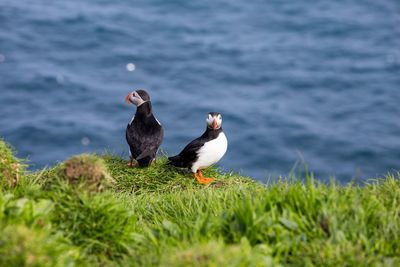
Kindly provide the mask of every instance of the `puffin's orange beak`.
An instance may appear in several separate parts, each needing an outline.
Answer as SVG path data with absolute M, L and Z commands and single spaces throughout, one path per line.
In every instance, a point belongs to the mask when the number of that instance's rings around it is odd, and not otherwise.
M 217 121 L 214 117 L 213 124 L 213 129 L 216 129 L 217 127 Z
M 129 93 L 125 98 L 125 102 L 129 104 L 131 103 L 130 98 L 132 95 L 132 93 Z

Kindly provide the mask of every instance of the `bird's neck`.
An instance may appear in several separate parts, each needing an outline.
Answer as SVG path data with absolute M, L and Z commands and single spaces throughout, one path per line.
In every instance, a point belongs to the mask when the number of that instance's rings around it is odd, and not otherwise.
M 150 101 L 147 101 L 145 102 L 139 106 L 137 108 L 136 112 L 135 117 L 141 118 L 142 117 L 144 118 L 152 114 L 152 106 Z
M 215 129 L 207 127 L 203 135 L 204 137 L 208 137 L 215 138 L 222 132 L 223 132 L 222 127 L 221 127 L 217 129 Z

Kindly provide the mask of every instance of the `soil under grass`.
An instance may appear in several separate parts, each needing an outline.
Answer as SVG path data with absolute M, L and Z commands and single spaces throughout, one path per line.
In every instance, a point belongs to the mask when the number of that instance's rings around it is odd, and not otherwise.
M 106 156 L 87 155 L 76 157 L 71 161 L 34 173 L 25 172 L 7 145 L 0 141 L 0 146 L 5 152 L 0 155 L 0 224 L 0 266 L 219 266 L 400 266 L 400 183 L 399 174 L 391 174 L 381 179 L 371 180 L 362 185 L 340 185 L 333 182 L 326 184 L 317 182 L 310 176 L 287 180 L 283 179 L 267 185 L 255 182 L 250 178 L 231 173 L 223 173 L 212 167 L 205 171 L 203 175 L 218 178 L 218 186 L 204 186 L 196 183 L 189 173 L 166 166 L 166 158 L 160 158 L 152 167 L 144 169 L 126 167 L 126 161 L 116 156 Z M 93 171 L 94 176 L 90 177 L 89 169 Z

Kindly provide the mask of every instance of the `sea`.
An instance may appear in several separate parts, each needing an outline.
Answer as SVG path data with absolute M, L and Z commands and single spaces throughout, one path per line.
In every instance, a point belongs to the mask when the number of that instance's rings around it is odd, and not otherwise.
M 125 96 L 133 90 L 144 88 L 150 93 L 155 115 L 165 128 L 165 137 L 161 149 L 163 154 L 174 155 L 205 130 L 207 113 L 211 111 L 221 112 L 223 119 L 223 127 L 229 142 L 228 152 L 218 165 L 222 170 L 238 172 L 264 182 L 306 170 L 322 181 L 336 180 L 340 182 L 363 181 L 396 172 L 400 167 L 400 2 L 396 0 L 295 0 L 256 0 L 248 1 L 214 0 L 191 1 L 183 0 L 52 0 L 0 0 L 0 136 L 13 145 L 19 157 L 27 159 L 32 170 L 51 166 L 75 154 L 87 152 L 112 153 L 128 159 L 128 147 L 125 140 L 125 127 L 135 113 L 135 107 L 124 103 Z

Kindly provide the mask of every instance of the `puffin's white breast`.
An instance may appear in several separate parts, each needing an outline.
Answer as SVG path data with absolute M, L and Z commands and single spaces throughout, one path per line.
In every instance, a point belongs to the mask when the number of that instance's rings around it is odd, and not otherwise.
M 198 157 L 197 161 L 193 163 L 192 168 L 191 167 L 192 172 L 195 172 L 199 169 L 205 168 L 212 165 L 216 163 L 223 157 L 227 150 L 228 144 L 227 139 L 224 133 L 222 132 L 221 132 L 216 139 L 214 139 L 205 143 L 201 148 L 198 153 Z

